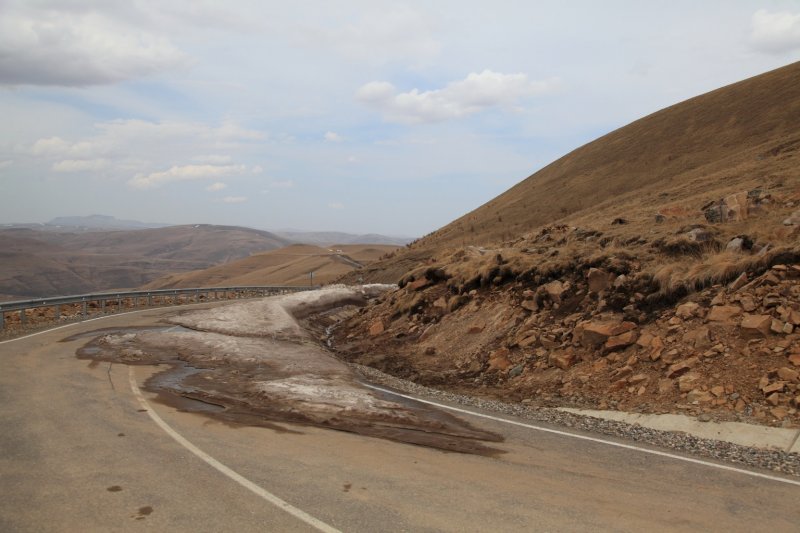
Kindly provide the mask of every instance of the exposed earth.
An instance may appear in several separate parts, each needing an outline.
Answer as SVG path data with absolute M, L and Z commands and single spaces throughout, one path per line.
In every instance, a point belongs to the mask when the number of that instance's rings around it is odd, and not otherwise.
M 297 322 L 297 318 L 344 305 L 361 305 L 387 287 L 366 286 L 358 289 L 339 287 L 224 306 L 208 310 L 184 312 L 167 319 L 174 326 L 90 332 L 79 337 L 95 337 L 77 351 L 80 358 L 128 364 L 169 365 L 169 370 L 156 374 L 146 382 L 145 387 L 161 394 L 162 401 L 190 410 L 202 412 L 228 422 L 270 426 L 269 421 L 301 423 L 465 453 L 494 454 L 503 453 L 489 445 L 502 439 L 497 435 L 480 430 L 451 415 L 417 402 L 406 401 L 365 387 L 352 370 L 321 347 Z

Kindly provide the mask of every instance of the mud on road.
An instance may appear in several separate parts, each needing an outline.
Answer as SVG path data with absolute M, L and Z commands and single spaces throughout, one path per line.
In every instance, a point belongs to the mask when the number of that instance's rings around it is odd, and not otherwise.
M 144 383 L 145 389 L 157 393 L 160 401 L 187 411 L 199 412 L 232 424 L 257 425 L 281 429 L 276 423 L 287 422 L 317 426 L 457 452 L 492 455 L 503 453 L 488 443 L 503 441 L 499 435 L 483 431 L 452 415 L 424 404 L 389 395 L 367 388 L 347 365 L 336 358 L 298 323 L 299 319 L 345 305 L 363 305 L 382 290 L 383 286 L 365 286 L 361 288 L 337 287 L 228 305 L 211 309 L 178 313 L 166 320 L 169 324 L 160 327 L 99 330 L 63 339 L 92 338 L 77 351 L 78 358 L 135 365 L 168 365 L 168 369 L 153 376 Z

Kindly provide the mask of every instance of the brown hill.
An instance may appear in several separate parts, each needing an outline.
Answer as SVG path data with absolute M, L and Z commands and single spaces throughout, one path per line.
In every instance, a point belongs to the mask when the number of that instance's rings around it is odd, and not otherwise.
M 379 245 L 336 245 L 331 248 L 325 248 L 309 245 L 295 244 L 283 248 L 253 255 L 246 258 L 206 269 L 164 276 L 145 285 L 145 289 L 184 288 L 209 286 L 258 285 L 308 285 L 312 281 L 308 273 L 313 272 L 313 284 L 325 284 L 343 275 L 375 262 L 384 256 L 397 250 L 397 246 Z
M 800 62 L 661 110 L 575 150 L 487 204 L 360 274 L 369 280 L 400 281 L 398 288 L 336 328 L 334 344 L 344 358 L 430 385 L 535 404 L 605 408 L 649 412 L 676 412 L 775 425 L 800 426 L 800 139 Z
M 203 268 L 248 256 L 253 253 L 285 246 L 286 241 L 268 232 L 239 227 L 204 225 L 188 225 L 153 229 L 101 232 L 63 233 L 25 229 L 0 230 L 0 293 L 12 298 L 42 297 L 135 287 L 171 272 L 189 271 Z
M 670 204 L 698 208 L 708 201 L 739 190 L 777 183 L 782 179 L 796 177 L 796 160 L 791 157 L 800 147 L 800 66 L 799 62 L 688 100 L 659 111 L 623 127 L 577 149 L 530 176 L 498 197 L 420 240 L 411 247 L 413 255 L 398 254 L 394 259 L 372 266 L 370 278 L 377 281 L 397 281 L 399 272 L 407 270 L 421 258 L 435 256 L 440 250 L 471 245 L 487 245 L 511 239 L 562 219 L 580 217 L 590 220 L 621 216 L 651 221 L 658 210 Z

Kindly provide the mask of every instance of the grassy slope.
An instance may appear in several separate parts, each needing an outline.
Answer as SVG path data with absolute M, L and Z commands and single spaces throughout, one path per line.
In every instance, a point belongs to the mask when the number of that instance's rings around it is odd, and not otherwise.
M 668 204 L 686 205 L 695 211 L 708 200 L 735 191 L 794 177 L 796 167 L 784 156 L 800 148 L 800 62 L 699 96 L 649 115 L 577 149 L 542 169 L 491 201 L 415 243 L 410 250 L 417 257 L 401 254 L 372 267 L 371 280 L 397 281 L 397 274 L 419 263 L 419 259 L 437 255 L 446 249 L 474 245 L 490 245 L 509 240 L 561 219 L 569 223 L 593 221 L 600 217 L 627 216 L 652 222 L 654 213 Z

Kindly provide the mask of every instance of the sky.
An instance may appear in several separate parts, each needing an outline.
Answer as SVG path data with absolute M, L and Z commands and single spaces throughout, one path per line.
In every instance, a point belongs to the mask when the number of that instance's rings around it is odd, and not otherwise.
M 57 216 L 103 214 L 149 222 L 230 224 L 259 228 L 422 236 L 474 209 L 575 148 L 660 108 L 800 59 L 800 1 L 492 1 L 364 2 L 160 0 L 0 0 L 0 223 L 45 222 Z

